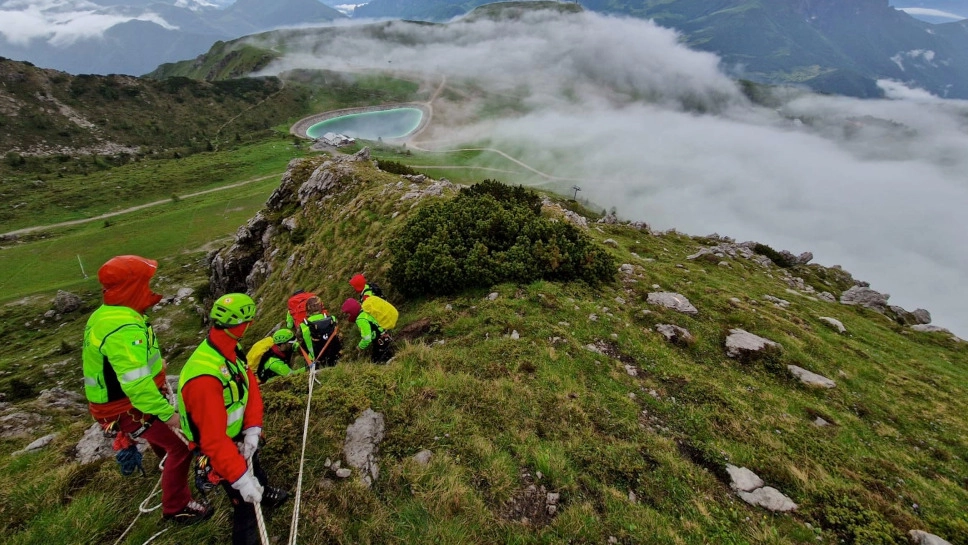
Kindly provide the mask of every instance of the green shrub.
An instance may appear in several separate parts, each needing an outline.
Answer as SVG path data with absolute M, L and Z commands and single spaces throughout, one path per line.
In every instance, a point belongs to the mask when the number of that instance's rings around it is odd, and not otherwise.
M 405 175 L 414 175 L 418 172 L 404 164 L 392 161 L 378 160 L 377 161 L 377 166 L 379 169 L 392 174 Z
M 499 182 L 488 180 L 463 190 L 452 200 L 434 203 L 419 210 L 391 242 L 394 251 L 388 278 L 405 295 L 448 294 L 475 287 L 486 287 L 503 282 L 529 283 L 539 279 L 564 281 L 580 279 L 594 285 L 612 279 L 616 266 L 611 256 L 572 225 L 540 217 L 541 202 L 536 194 L 521 187 L 513 188 Z
M 789 268 L 796 264 L 769 246 L 758 243 L 753 248 L 755 253 L 768 257 L 773 263 L 782 268 Z
M 828 491 L 820 494 L 814 501 L 816 506 L 812 513 L 817 522 L 826 530 L 834 532 L 838 537 L 840 542 L 849 545 L 898 545 L 905 542 L 900 532 L 879 513 L 863 506 L 859 502 L 843 492 Z

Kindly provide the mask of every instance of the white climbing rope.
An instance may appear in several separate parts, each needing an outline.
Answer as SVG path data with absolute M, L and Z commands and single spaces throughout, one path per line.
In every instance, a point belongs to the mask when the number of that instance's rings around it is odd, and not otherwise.
M 145 505 L 152 497 L 159 493 L 159 488 L 161 484 L 161 479 L 160 477 L 149 495 L 143 500 L 139 506 L 139 512 L 122 534 L 114 543 L 114 545 L 118 545 L 128 534 L 142 514 L 156 510 L 156 509 L 161 506 L 160 502 L 157 506 L 150 508 L 146 508 Z
M 300 458 L 293 512 L 290 530 L 288 545 L 297 545 L 298 525 L 301 495 L 301 489 L 303 474 L 310 413 L 311 402 L 315 380 L 315 361 L 309 368 L 308 391 Z
M 260 502 L 254 503 L 254 507 L 260 538 L 262 545 L 270 545 L 270 543 Z M 249 457 L 248 466 L 249 471 L 254 473 L 253 464 L 253 459 Z

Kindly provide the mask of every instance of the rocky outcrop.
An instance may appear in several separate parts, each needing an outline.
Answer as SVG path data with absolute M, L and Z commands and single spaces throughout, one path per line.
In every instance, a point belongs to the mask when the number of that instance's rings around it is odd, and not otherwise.
M 352 171 L 351 163 L 370 160 L 369 149 L 365 148 L 351 156 L 337 156 L 320 164 L 310 159 L 296 159 L 290 162 L 278 188 L 272 193 L 267 201 L 265 210 L 261 211 L 237 232 L 232 246 L 214 252 L 210 257 L 210 282 L 212 294 L 217 296 L 229 292 L 245 292 L 252 293 L 260 287 L 272 273 L 272 259 L 276 250 L 272 245 L 273 238 L 280 232 L 293 232 L 300 223 L 292 216 L 278 218 L 279 213 L 287 210 L 310 209 L 331 196 L 344 185 Z M 312 169 L 304 183 L 298 181 L 308 170 Z
M 83 303 L 82 299 L 78 296 L 72 293 L 61 290 L 58 290 L 54 299 L 53 302 L 54 309 L 60 314 L 66 314 L 74 311 L 80 309 Z
M 878 312 L 883 313 L 887 311 L 889 294 L 883 294 L 864 286 L 854 286 L 841 294 L 840 301 L 843 304 L 860 306 L 874 310 Z
M 347 463 L 361 472 L 361 481 L 369 487 L 379 478 L 379 466 L 377 460 L 379 445 L 384 436 L 385 428 L 385 420 L 383 414 L 367 409 L 347 428 L 346 439 L 343 450 Z

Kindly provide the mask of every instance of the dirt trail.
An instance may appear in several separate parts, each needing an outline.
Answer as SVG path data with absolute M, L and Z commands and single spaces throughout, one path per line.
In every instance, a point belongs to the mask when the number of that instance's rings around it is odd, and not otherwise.
M 168 199 L 160 200 L 115 211 L 99 215 L 94 217 L 29 227 L 16 230 L 0 234 L 0 237 L 15 236 L 41 230 L 77 225 L 109 218 L 153 207 L 172 202 L 172 198 L 166 198 Z M 256 182 L 265 180 L 276 177 L 281 177 L 283 173 L 277 173 L 247 180 L 219 187 L 196 192 L 180 196 L 180 199 L 190 198 L 216 192 L 235 188 Z

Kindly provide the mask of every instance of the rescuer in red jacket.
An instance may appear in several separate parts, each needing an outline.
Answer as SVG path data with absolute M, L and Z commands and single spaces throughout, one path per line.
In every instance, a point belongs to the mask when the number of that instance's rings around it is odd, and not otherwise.
M 185 363 L 179 378 L 179 402 L 183 432 L 208 458 L 212 469 L 221 479 L 222 484 L 234 507 L 232 542 L 236 545 L 257 545 L 259 541 L 254 505 L 261 503 L 267 507 L 275 507 L 288 499 L 288 493 L 281 489 L 268 486 L 266 476 L 260 465 L 257 452 L 263 423 L 263 403 L 257 380 L 248 366 L 239 342 L 254 317 L 256 308 L 253 300 L 244 293 L 230 293 L 219 298 L 214 304 L 210 314 L 213 324 L 207 337 Z M 252 469 L 247 466 L 251 459 Z

